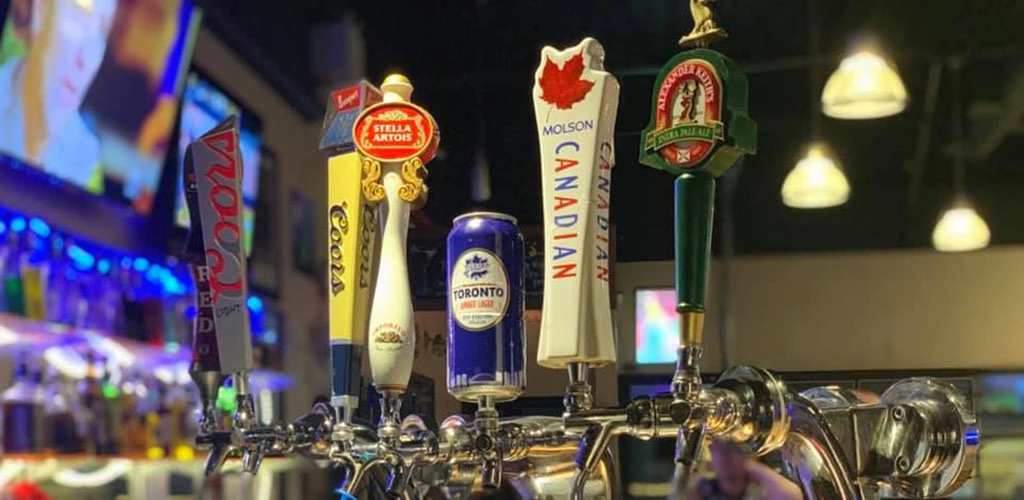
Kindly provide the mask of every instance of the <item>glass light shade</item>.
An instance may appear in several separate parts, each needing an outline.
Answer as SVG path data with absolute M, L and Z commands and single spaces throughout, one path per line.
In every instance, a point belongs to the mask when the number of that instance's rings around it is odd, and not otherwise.
M 862 50 L 846 57 L 828 79 L 824 87 L 821 99 L 823 112 L 828 116 L 839 119 L 868 119 L 886 117 L 900 113 L 906 108 L 907 98 L 907 91 L 897 71 L 882 57 L 870 51 Z
M 844 174 L 834 161 L 821 146 L 813 145 L 808 150 L 807 155 L 799 161 L 783 182 L 781 192 L 783 201 L 787 206 L 804 209 L 825 208 L 841 205 L 849 199 L 850 187 Z
M 939 251 L 948 252 L 959 252 L 975 250 L 987 247 L 990 241 L 991 233 L 986 223 L 973 208 L 962 206 L 955 206 L 944 213 L 934 228 L 932 235 L 933 246 Z

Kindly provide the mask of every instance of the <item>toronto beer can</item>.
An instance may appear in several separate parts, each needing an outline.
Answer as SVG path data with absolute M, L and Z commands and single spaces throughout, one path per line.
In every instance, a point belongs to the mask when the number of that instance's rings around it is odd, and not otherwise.
M 525 362 L 526 344 L 523 320 L 524 304 L 524 239 L 513 216 L 491 212 L 473 212 L 456 217 L 447 241 L 448 303 L 448 391 L 459 400 L 473 402 L 484 396 L 492 397 L 497 401 L 513 400 L 522 393 L 526 385 Z

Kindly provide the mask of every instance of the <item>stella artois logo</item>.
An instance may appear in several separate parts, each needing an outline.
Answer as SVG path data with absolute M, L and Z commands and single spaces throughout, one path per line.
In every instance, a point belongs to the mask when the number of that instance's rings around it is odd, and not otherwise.
M 439 141 L 436 123 L 428 112 L 413 104 L 402 102 L 377 104 L 365 110 L 358 118 L 353 128 L 353 137 L 357 148 L 362 155 L 383 162 L 400 162 L 418 157 L 425 163 L 429 162 L 435 154 Z
M 678 175 L 684 171 L 703 170 L 715 175 L 720 175 L 746 153 L 754 153 L 756 149 L 756 124 L 746 115 L 747 97 L 747 79 L 731 60 L 716 52 L 704 49 L 699 49 L 677 55 L 664 67 L 657 80 L 653 97 L 651 122 L 643 132 L 640 159 L 641 163 L 668 171 Z

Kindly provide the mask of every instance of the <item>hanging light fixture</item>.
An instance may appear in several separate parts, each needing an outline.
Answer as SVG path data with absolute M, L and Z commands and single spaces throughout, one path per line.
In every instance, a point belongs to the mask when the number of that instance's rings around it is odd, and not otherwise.
M 843 172 L 828 152 L 827 148 L 819 143 L 812 143 L 807 149 L 806 156 L 797 163 L 787 176 L 781 190 L 783 201 L 786 205 L 795 208 L 806 209 L 825 208 L 841 205 L 848 200 L 850 192 L 850 186 Z
M 953 167 L 954 201 L 951 207 L 944 212 L 938 221 L 932 233 L 932 243 L 936 250 L 946 252 L 960 252 L 976 250 L 987 247 L 990 241 L 991 235 L 988 225 L 980 215 L 973 208 L 964 193 L 966 155 L 963 128 L 961 80 L 962 60 L 955 59 L 950 63 L 953 99 L 953 138 L 955 142 Z
M 932 233 L 932 242 L 935 249 L 945 252 L 959 252 L 977 250 L 987 247 L 990 241 L 991 234 L 988 226 L 982 217 L 969 205 L 965 203 L 958 203 L 942 214 Z
M 820 75 L 817 66 L 811 66 L 809 101 L 812 141 L 806 149 L 806 154 L 786 176 L 781 189 L 783 203 L 791 208 L 808 209 L 825 208 L 841 205 L 849 199 L 850 186 L 842 170 L 831 154 L 828 148 L 821 140 L 821 121 L 816 94 L 816 89 L 820 87 Z M 808 5 L 809 38 L 812 57 L 816 58 L 820 50 L 820 37 L 817 10 L 817 0 L 809 0 Z
M 827 80 L 821 95 L 822 111 L 828 116 L 839 119 L 870 119 L 891 116 L 902 112 L 906 107 L 908 97 L 906 88 L 894 66 L 875 49 L 866 46 L 845 57 L 838 67 Z

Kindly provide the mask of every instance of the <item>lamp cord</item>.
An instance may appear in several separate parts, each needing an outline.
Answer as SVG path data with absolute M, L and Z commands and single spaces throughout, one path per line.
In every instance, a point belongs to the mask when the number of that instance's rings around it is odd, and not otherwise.
M 958 57 L 950 58 L 949 65 L 951 73 L 951 84 L 953 96 L 952 125 L 955 148 L 953 164 L 953 180 L 954 196 L 958 198 L 964 196 L 965 192 L 966 147 L 964 135 L 964 121 L 961 71 L 964 61 Z
M 820 60 L 821 46 L 819 4 L 820 0 L 808 0 L 808 31 L 811 60 L 809 67 L 809 107 L 811 130 L 811 142 L 821 140 L 822 126 L 820 107 L 820 94 L 822 90 Z

